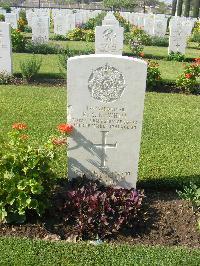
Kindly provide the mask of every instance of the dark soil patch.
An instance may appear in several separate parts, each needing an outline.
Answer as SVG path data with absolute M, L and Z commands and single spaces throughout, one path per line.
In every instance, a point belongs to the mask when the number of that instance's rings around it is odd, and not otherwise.
M 200 247 L 200 234 L 197 228 L 197 218 L 193 212 L 191 206 L 187 201 L 179 199 L 176 192 L 162 191 L 163 192 L 153 191 L 145 191 L 146 196 L 143 202 L 142 208 L 139 216 L 139 220 L 132 229 L 125 229 L 121 232 L 113 239 L 109 239 L 108 241 L 116 243 L 122 243 L 137 244 L 177 246 L 182 245 L 190 247 Z M 0 236 L 12 236 L 44 239 L 53 240 L 58 240 L 60 239 L 67 240 L 71 234 L 72 231 L 70 227 L 61 222 L 52 221 L 52 214 L 48 214 L 43 221 L 37 221 L 35 218 L 30 216 L 29 220 L 33 222 L 22 225 L 10 225 L 0 224 Z

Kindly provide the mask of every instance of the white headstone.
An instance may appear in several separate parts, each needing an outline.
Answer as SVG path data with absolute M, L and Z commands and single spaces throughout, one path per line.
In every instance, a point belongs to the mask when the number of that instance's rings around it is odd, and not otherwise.
M 142 125 L 144 100 L 146 83 L 147 63 L 141 60 L 132 58 L 112 55 L 90 55 L 70 58 L 68 62 L 68 123 L 72 124 L 75 129 L 69 139 L 68 156 L 68 174 L 70 179 L 84 174 L 89 177 L 97 178 L 109 185 L 131 188 L 136 186 L 139 156 Z
M 6 10 L 0 7 L 0 14 L 4 15 L 5 17 L 6 13 Z
M 108 12 L 103 21 L 102 22 L 103 27 L 104 25 L 108 25 L 119 26 L 119 23 L 115 16 L 114 16 L 112 12 Z
M 66 35 L 67 31 L 67 27 L 66 16 L 60 15 L 56 15 L 54 18 L 54 33 L 60 35 Z
M 165 36 L 167 28 L 167 18 L 163 17 L 164 18 L 157 17 L 157 14 L 154 21 L 153 34 L 154 36 L 163 37 Z
M 6 23 L 10 23 L 11 27 L 11 28 L 16 29 L 17 29 L 17 14 L 15 13 L 6 13 L 5 17 L 5 21 Z
M 40 43 L 43 43 L 48 42 L 49 38 L 49 18 L 47 17 L 38 17 L 34 16 L 32 19 L 32 41 Z
M 0 22 L 0 72 L 5 72 L 9 74 L 12 74 L 12 58 L 11 37 L 11 31 L 10 24 L 9 24 L 5 22 Z
M 146 15 L 144 19 L 144 31 L 147 33 L 152 36 L 153 35 L 154 23 L 154 15 Z
M 169 42 L 168 53 L 172 52 L 176 53 L 178 52 L 182 54 L 185 54 L 185 51 L 187 43 L 187 37 L 188 37 L 186 29 L 181 20 L 177 18 L 178 19 L 173 19 L 171 20 L 169 25 L 170 33 Z

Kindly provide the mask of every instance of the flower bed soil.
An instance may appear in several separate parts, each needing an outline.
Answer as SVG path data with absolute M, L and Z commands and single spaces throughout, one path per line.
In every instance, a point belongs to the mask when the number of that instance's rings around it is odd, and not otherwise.
M 139 219 L 134 228 L 124 229 L 113 238 L 106 241 L 119 244 L 121 243 L 154 245 L 177 246 L 200 247 L 200 232 L 197 228 L 197 218 L 193 212 L 190 203 L 184 200 L 179 199 L 176 192 L 168 191 L 161 192 L 155 191 L 146 191 L 141 210 L 139 215 Z M 25 237 L 37 239 L 54 240 L 59 240 L 76 241 L 76 237 L 71 236 L 72 229 L 63 222 L 59 222 L 61 217 L 57 217 L 57 222 L 52 219 L 53 215 L 49 213 L 43 221 L 39 221 L 33 216 L 28 219 L 32 222 L 22 225 L 10 225 L 0 224 L 0 236 L 6 236 Z

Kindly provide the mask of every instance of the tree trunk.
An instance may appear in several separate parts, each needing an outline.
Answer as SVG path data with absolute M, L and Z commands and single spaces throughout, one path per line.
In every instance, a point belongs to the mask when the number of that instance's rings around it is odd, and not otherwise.
M 200 0 L 194 0 L 193 5 L 193 16 L 194 18 L 198 18 L 199 16 L 200 1 Z
M 178 0 L 177 9 L 177 16 L 181 16 L 182 14 L 182 12 L 183 0 Z
M 172 11 L 171 15 L 174 16 L 175 16 L 176 12 L 177 0 L 173 0 L 172 3 Z
M 190 12 L 190 8 L 191 0 L 185 0 L 185 6 L 184 15 L 185 17 L 189 17 Z

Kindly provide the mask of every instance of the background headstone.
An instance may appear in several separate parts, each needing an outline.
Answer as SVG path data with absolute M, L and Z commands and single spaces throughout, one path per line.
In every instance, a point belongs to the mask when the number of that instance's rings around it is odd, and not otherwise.
M 48 42 L 49 38 L 49 18 L 47 17 L 40 17 L 34 16 L 32 19 L 32 40 L 33 42 L 42 43 Z
M 95 27 L 95 53 L 98 54 L 109 54 L 122 55 L 123 50 L 124 32 L 124 28 L 119 26 L 118 22 L 112 13 L 104 20 L 104 21 L 104 25 Z M 110 23 L 111 21 L 111 17 L 112 19 L 112 23 Z M 108 21 L 108 25 L 105 24 Z
M 11 37 L 11 31 L 10 24 L 9 24 L 5 22 L 0 22 L 0 72 L 5 72 L 9 74 L 12 74 L 12 58 Z

